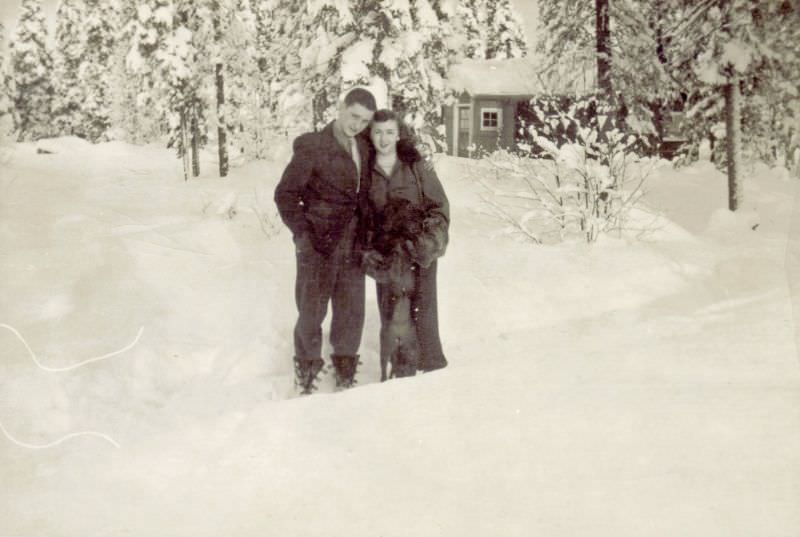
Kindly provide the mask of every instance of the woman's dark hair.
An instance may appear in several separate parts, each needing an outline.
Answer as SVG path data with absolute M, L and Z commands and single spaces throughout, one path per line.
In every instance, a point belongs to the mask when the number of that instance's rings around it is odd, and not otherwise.
M 381 123 L 389 121 L 395 121 L 398 126 L 398 131 L 399 139 L 396 145 L 397 149 L 398 158 L 404 162 L 413 163 L 422 160 L 422 156 L 416 148 L 414 143 L 413 136 L 409 128 L 404 122 L 401 115 L 392 110 L 386 109 L 382 109 L 375 112 L 371 123 Z
M 398 123 L 398 127 L 400 127 L 402 122 L 399 117 L 397 113 L 392 110 L 386 109 L 382 109 L 375 112 L 372 121 L 375 123 L 381 123 L 392 120 L 396 121 Z

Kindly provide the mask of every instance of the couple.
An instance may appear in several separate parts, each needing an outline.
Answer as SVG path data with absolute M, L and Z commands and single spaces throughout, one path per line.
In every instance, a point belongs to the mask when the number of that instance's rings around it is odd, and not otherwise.
M 303 134 L 294 141 L 294 153 L 276 189 L 275 198 L 281 218 L 293 233 L 297 262 L 295 296 L 299 315 L 294 331 L 296 385 L 303 394 L 311 393 L 323 368 L 321 326 L 331 302 L 332 316 L 330 336 L 333 352 L 331 359 L 338 388 L 353 386 L 359 358 L 358 351 L 364 324 L 366 272 L 376 279 L 381 325 L 381 354 L 382 376 L 412 376 L 417 370 L 430 371 L 447 366 L 439 338 L 436 296 L 436 258 L 442 255 L 446 246 L 449 221 L 449 204 L 432 165 L 426 164 L 405 134 L 404 124 L 393 111 L 377 109 L 373 94 L 358 87 L 345 95 L 336 119 L 319 132 Z

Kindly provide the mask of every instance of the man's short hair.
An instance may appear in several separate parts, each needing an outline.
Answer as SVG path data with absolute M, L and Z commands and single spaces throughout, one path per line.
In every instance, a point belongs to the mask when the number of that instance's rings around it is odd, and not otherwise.
M 356 103 L 361 105 L 373 112 L 377 111 L 377 107 L 375 98 L 371 92 L 362 88 L 354 88 L 347 93 L 344 100 L 345 107 L 348 107 Z

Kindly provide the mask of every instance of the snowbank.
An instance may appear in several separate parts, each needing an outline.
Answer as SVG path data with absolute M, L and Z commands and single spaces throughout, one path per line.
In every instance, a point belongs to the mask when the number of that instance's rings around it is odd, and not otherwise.
M 21 145 L 0 181 L 0 272 L 3 276 L 0 321 L 16 329 L 44 365 L 60 368 L 131 346 L 126 352 L 61 374 L 36 368 L 23 341 L 1 326 L 0 423 L 18 441 L 41 445 L 76 431 L 101 431 L 120 445 L 118 449 L 98 436 L 77 437 L 45 450 L 27 449 L 0 435 L 0 535 L 96 536 L 133 535 L 444 535 L 785 536 L 800 525 L 797 496 L 800 449 L 796 308 L 800 306 L 800 224 L 795 207 L 798 186 L 775 170 L 757 168 L 747 182 L 747 204 L 740 215 L 724 212 L 724 177 L 703 163 L 684 170 L 661 169 L 649 186 L 648 207 L 659 228 L 643 240 L 608 236 L 593 246 L 569 243 L 540 248 L 505 235 L 502 224 L 481 213 L 477 188 L 463 171 L 470 161 L 442 156 L 436 165 L 452 205 L 452 242 L 440 266 L 440 316 L 449 369 L 419 377 L 378 383 L 378 319 L 371 285 L 358 388 L 335 394 L 327 376 L 318 395 L 293 399 L 291 381 L 294 258 L 291 241 L 275 214 L 271 194 L 290 152 L 287 140 L 273 160 L 235 168 L 228 179 L 215 178 L 213 155 L 204 153 L 202 177 L 185 183 L 173 154 L 154 146 L 136 147 L 116 142 L 40 158 Z
M 71 136 L 57 138 L 41 139 L 35 142 L 35 145 L 37 153 L 54 154 L 72 154 L 89 150 L 93 145 L 82 138 Z

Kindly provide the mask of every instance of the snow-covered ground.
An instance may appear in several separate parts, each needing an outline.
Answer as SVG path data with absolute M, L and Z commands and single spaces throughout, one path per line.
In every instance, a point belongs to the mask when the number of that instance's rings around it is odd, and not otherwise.
M 73 138 L 43 143 L 53 154 L 37 154 L 35 145 L 18 144 L 0 172 L 0 390 L 0 423 L 12 438 L 0 435 L 0 537 L 187 536 L 600 536 L 795 537 L 800 534 L 800 366 L 797 310 L 800 306 L 800 215 L 796 209 L 799 182 L 783 171 L 756 167 L 746 180 L 746 207 L 736 216 L 726 210 L 725 178 L 706 162 L 678 171 L 662 166 L 649 185 L 647 201 L 657 229 L 638 239 L 606 236 L 596 245 L 533 246 L 505 234 L 501 224 L 480 213 L 479 197 L 462 160 L 441 156 L 436 164 L 452 204 L 451 246 L 440 264 L 440 313 L 448 370 L 379 384 L 377 310 L 371 285 L 358 388 L 333 394 L 330 378 L 314 397 L 293 398 L 291 374 L 294 258 L 290 238 L 277 220 L 271 194 L 288 155 L 285 144 L 276 148 L 273 161 L 250 163 L 221 181 L 207 159 L 202 178 L 183 183 L 179 163 L 167 149 L 112 143 L 92 147 Z M 44 372 L 30 357 L 53 369 L 128 348 L 124 353 L 63 372 Z M 83 430 L 106 434 L 76 436 L 47 449 L 30 449 Z

